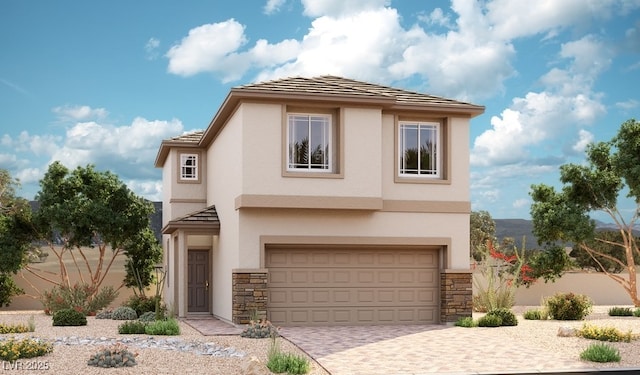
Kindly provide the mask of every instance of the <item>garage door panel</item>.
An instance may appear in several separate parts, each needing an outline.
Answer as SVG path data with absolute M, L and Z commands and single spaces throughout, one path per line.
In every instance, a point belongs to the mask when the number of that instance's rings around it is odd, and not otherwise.
M 438 313 L 439 278 L 437 252 L 432 249 L 368 248 L 312 248 L 308 246 L 297 248 L 290 246 L 279 248 L 267 245 L 266 266 L 269 270 L 268 288 L 269 292 L 268 306 L 269 316 L 273 323 L 279 325 L 387 324 L 409 324 L 434 323 Z

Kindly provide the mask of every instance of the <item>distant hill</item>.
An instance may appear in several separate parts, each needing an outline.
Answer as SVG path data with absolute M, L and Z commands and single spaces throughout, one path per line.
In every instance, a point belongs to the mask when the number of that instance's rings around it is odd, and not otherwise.
M 519 249 L 522 247 L 522 241 L 524 235 L 526 248 L 528 250 L 540 248 L 537 243 L 537 239 L 533 234 L 533 225 L 531 220 L 519 219 L 494 219 L 496 226 L 496 236 L 499 242 L 506 237 L 513 237 Z M 596 226 L 598 230 L 616 230 L 616 225 L 596 220 Z M 637 236 L 640 236 L 640 227 L 639 230 L 635 232 Z

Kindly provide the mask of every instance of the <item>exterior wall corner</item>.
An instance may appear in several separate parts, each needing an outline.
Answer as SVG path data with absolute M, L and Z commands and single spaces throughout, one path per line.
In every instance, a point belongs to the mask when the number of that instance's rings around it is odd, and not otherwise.
M 455 272 L 455 270 L 447 270 L 440 273 L 440 323 L 454 322 L 463 317 L 468 317 L 472 316 L 473 301 L 472 278 L 472 272 L 462 270 Z

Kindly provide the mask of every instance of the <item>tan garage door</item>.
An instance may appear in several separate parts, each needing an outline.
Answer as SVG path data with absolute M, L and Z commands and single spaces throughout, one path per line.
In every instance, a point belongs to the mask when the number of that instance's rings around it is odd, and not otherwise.
M 269 302 L 268 306 L 269 318 L 275 325 L 365 325 L 388 324 L 424 324 L 437 322 L 439 296 L 438 250 L 433 248 L 317 247 L 288 245 L 284 246 L 268 246 L 266 250 L 266 266 L 269 271 Z

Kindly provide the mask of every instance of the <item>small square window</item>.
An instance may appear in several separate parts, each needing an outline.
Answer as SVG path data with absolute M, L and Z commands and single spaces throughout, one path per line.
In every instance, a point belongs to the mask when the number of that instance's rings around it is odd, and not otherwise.
M 198 170 L 198 154 L 180 154 L 180 179 L 184 181 L 196 181 L 199 179 Z

